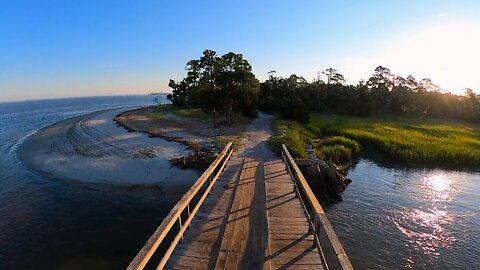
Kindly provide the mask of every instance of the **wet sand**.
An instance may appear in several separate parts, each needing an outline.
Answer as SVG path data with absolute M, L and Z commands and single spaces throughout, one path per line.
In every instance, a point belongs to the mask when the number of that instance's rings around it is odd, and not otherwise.
M 127 132 L 124 128 L 117 126 L 113 119 L 116 115 L 128 109 L 115 109 L 96 112 L 62 121 L 42 129 L 28 137 L 18 149 L 17 157 L 28 168 L 51 177 L 90 183 L 99 183 L 119 186 L 138 185 L 153 185 L 171 188 L 178 187 L 183 189 L 193 183 L 201 173 L 195 170 L 183 170 L 171 166 L 169 159 L 188 154 L 185 145 L 160 138 L 150 138 L 147 134 L 138 132 Z

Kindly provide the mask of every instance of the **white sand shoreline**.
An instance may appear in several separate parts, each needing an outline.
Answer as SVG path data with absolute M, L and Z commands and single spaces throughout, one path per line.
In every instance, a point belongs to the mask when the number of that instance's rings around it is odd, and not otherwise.
M 176 156 L 184 155 L 187 151 L 184 145 L 159 138 L 149 138 L 147 134 L 138 132 L 128 132 L 123 128 L 116 125 L 113 119 L 115 115 L 133 108 L 103 110 L 63 120 L 31 133 L 17 148 L 17 158 L 27 167 L 42 174 L 61 179 L 78 181 L 85 183 L 97 183 L 122 186 L 137 185 L 154 185 L 164 187 L 183 187 L 191 185 L 201 173 L 193 170 L 182 170 L 170 165 L 169 159 Z

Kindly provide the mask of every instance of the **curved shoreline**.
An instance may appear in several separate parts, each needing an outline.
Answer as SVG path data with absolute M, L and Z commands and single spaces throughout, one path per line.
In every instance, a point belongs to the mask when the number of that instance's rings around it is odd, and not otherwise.
M 137 132 L 128 132 L 123 128 L 118 126 L 113 120 L 116 115 L 132 108 L 124 108 L 98 111 L 63 120 L 43 128 L 33 133 L 24 140 L 17 150 L 17 158 L 27 167 L 37 172 L 55 178 L 78 181 L 86 183 L 98 183 L 123 186 L 138 185 L 156 185 L 164 187 L 183 187 L 194 182 L 200 173 L 193 170 L 182 170 L 171 166 L 170 159 L 174 157 L 181 156 L 188 152 L 184 145 L 159 138 L 149 138 L 148 134 Z

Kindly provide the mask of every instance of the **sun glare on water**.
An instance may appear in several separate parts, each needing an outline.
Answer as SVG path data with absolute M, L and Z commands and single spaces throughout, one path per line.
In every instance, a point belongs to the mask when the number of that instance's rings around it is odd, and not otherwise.
M 454 215 L 445 207 L 444 203 L 452 200 L 457 192 L 453 178 L 443 173 L 432 172 L 425 175 L 419 179 L 418 187 L 420 191 L 419 199 L 430 206 L 422 207 L 404 208 L 391 219 L 399 231 L 407 237 L 409 245 L 413 248 L 420 251 L 431 259 L 440 255 L 440 248 L 446 248 L 452 246 L 456 239 L 448 229 L 448 226 L 454 223 Z M 412 258 L 406 258 L 407 263 L 406 267 L 413 267 L 414 263 Z
M 455 190 L 452 186 L 452 179 L 448 178 L 445 174 L 434 174 L 436 173 L 425 176 L 422 180 L 424 188 L 425 196 L 428 200 L 434 202 L 438 202 L 448 200 L 450 200 L 452 196 L 455 192 Z

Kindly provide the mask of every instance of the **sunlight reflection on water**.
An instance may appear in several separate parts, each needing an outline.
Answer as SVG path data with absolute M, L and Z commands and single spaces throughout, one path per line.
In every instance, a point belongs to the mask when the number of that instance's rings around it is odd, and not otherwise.
M 344 201 L 326 209 L 327 215 L 356 269 L 399 269 L 403 268 L 426 269 L 480 269 L 480 207 L 479 203 L 480 185 L 480 173 L 428 168 L 399 168 L 385 167 L 368 160 L 363 159 L 348 173 L 353 182 L 344 193 Z
M 427 174 L 422 177 L 418 187 L 420 191 L 419 197 L 423 200 L 429 202 L 431 206 L 426 209 L 418 208 L 403 208 L 399 215 L 392 220 L 400 232 L 408 237 L 408 242 L 415 248 L 430 258 L 440 256 L 439 248 L 450 248 L 456 239 L 449 232 L 445 227 L 454 223 L 454 215 L 446 210 L 441 203 L 452 200 L 458 191 L 454 186 L 455 179 L 451 176 L 433 171 Z M 409 263 L 408 258 L 406 267 L 410 268 L 414 265 Z
M 454 179 L 452 177 L 448 177 L 443 173 L 437 173 L 433 172 L 428 174 L 422 178 L 422 190 L 424 191 L 425 199 L 432 201 L 430 202 L 450 201 L 457 192 L 457 190 L 453 186 Z

